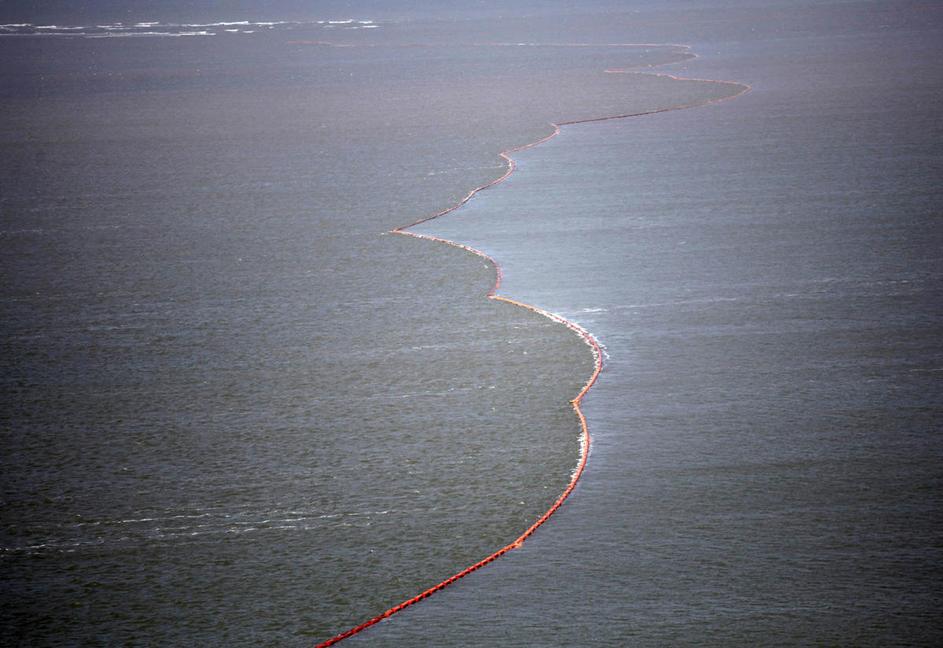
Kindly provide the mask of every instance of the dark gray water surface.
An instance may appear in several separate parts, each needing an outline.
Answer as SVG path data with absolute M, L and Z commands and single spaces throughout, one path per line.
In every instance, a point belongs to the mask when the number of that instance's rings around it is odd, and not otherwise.
M 569 127 L 544 146 L 519 154 L 520 170 L 504 185 L 427 229 L 487 250 L 507 267 L 504 292 L 575 319 L 599 336 L 611 354 L 600 384 L 585 401 L 594 441 L 588 472 L 570 504 L 539 537 L 486 573 L 373 632 L 378 645 L 441 645 L 457 633 L 475 637 L 461 645 L 936 645 L 940 637 L 943 442 L 940 425 L 943 366 L 941 179 L 943 168 L 939 17 L 918 29 L 862 24 L 860 12 L 843 7 L 830 23 L 859 26 L 839 36 L 809 21 L 806 32 L 764 41 L 736 35 L 742 27 L 732 17 L 723 40 L 694 44 L 704 60 L 670 68 L 682 75 L 735 79 L 755 85 L 752 93 L 720 105 L 614 122 Z
M 7 643 L 27 645 L 74 643 L 305 645 L 361 621 L 481 558 L 518 535 L 557 498 L 577 461 L 579 428 L 568 403 L 592 367 L 588 351 L 568 331 L 536 315 L 481 299 L 494 274 L 480 259 L 384 233 L 445 206 L 504 169 L 496 152 L 546 134 L 549 120 L 597 111 L 636 112 L 732 93 L 732 88 L 603 74 L 605 67 L 665 63 L 689 56 L 679 47 L 595 48 L 480 45 L 493 37 L 489 24 L 384 23 L 370 31 L 310 23 L 267 27 L 257 18 L 239 27 L 151 25 L 128 31 L 108 22 L 116 36 L 13 33 L 0 37 L 2 127 L 2 489 L 2 633 Z M 335 48 L 322 42 L 376 46 Z M 429 45 L 433 33 L 447 45 Z
M 572 334 L 540 317 L 483 299 L 493 275 L 480 259 L 440 246 L 382 233 L 440 209 L 503 170 L 495 152 L 549 133 L 547 122 L 668 107 L 731 95 L 737 88 L 601 71 L 677 60 L 665 73 L 750 82 L 752 93 L 714 106 L 574 128 L 522 155 L 518 174 L 427 229 L 488 249 L 507 270 L 504 293 L 572 317 L 597 334 L 610 353 L 604 378 L 585 403 L 595 441 L 588 471 L 572 500 L 519 551 L 354 640 L 381 645 L 932 644 L 939 633 L 941 523 L 940 144 L 939 10 L 919 3 L 822 3 L 798 8 L 733 2 L 696 10 L 638 4 L 639 12 L 541 18 L 537 5 L 476 20 L 395 20 L 366 31 L 307 23 L 201 37 L 0 36 L 2 278 L 2 625 L 8 644 L 307 645 L 369 617 L 509 542 L 554 500 L 576 462 L 578 425 L 567 403 L 591 370 L 589 351 Z M 701 59 L 686 63 L 682 48 L 481 46 L 492 43 L 689 43 Z M 327 47 L 319 40 L 379 47 Z

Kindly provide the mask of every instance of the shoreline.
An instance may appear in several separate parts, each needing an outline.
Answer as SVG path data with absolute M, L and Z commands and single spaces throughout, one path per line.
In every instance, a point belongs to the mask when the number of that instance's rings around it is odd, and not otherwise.
M 501 265 L 490 255 L 479 249 L 445 238 L 407 231 L 414 227 L 447 215 L 458 210 L 480 192 L 502 183 L 518 168 L 511 154 L 537 147 L 558 135 L 565 126 L 638 117 L 704 106 L 722 102 L 736 98 L 752 90 L 750 85 L 731 81 L 689 78 L 663 73 L 642 72 L 632 68 L 605 69 L 604 73 L 634 74 L 667 78 L 679 81 L 692 81 L 739 86 L 740 90 L 732 95 L 646 111 L 574 120 L 551 122 L 552 132 L 532 142 L 505 149 L 498 154 L 507 164 L 505 172 L 498 177 L 471 190 L 456 203 L 432 215 L 393 229 L 389 233 L 440 243 L 463 250 L 486 260 L 495 269 L 495 282 L 486 295 L 487 299 L 504 302 L 538 314 L 573 331 L 592 351 L 594 363 L 594 370 L 580 391 L 570 402 L 580 424 L 580 456 L 566 488 L 540 517 L 512 542 L 433 586 L 346 631 L 317 644 L 314 648 L 325 648 L 336 644 L 425 599 L 519 547 L 559 509 L 576 487 L 586 467 L 591 447 L 591 436 L 587 422 L 580 406 L 583 399 L 597 381 L 603 369 L 603 355 L 602 346 L 594 335 L 576 322 L 537 306 L 497 294 L 502 282 L 503 274 Z M 682 47 L 691 54 L 682 61 L 649 65 L 645 67 L 674 64 L 697 58 L 687 45 L 663 44 L 658 47 Z M 657 46 L 646 44 L 604 44 L 599 47 Z M 584 47 L 588 44 L 557 44 L 551 46 Z

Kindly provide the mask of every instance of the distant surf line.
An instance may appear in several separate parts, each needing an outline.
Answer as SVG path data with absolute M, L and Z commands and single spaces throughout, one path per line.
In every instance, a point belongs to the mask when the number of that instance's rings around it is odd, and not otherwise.
M 485 259 L 495 269 L 495 281 L 485 298 L 507 303 L 536 313 L 565 326 L 577 335 L 590 347 L 594 361 L 594 369 L 579 393 L 570 401 L 581 427 L 579 460 L 564 491 L 538 519 L 512 542 L 437 584 L 350 629 L 316 645 L 315 648 L 326 648 L 357 634 L 442 590 L 520 546 L 559 509 L 575 488 L 587 465 L 591 444 L 590 430 L 581 408 L 582 400 L 598 380 L 603 368 L 602 346 L 593 334 L 572 320 L 539 307 L 497 294 L 502 282 L 503 274 L 501 265 L 486 252 L 462 243 L 433 235 L 410 232 L 409 229 L 455 212 L 480 192 L 502 183 L 518 168 L 511 154 L 537 147 L 558 135 L 565 126 L 645 116 L 714 104 L 736 98 L 753 89 L 750 85 L 731 81 L 687 78 L 669 74 L 640 72 L 632 68 L 606 69 L 605 73 L 635 74 L 643 76 L 655 76 L 680 81 L 692 81 L 737 86 L 741 89 L 734 94 L 680 105 L 624 114 L 555 122 L 551 122 L 552 132 L 536 141 L 502 150 L 498 155 L 505 161 L 507 168 L 501 176 L 471 190 L 455 204 L 412 223 L 394 228 L 390 233 L 436 242 L 460 249 Z M 598 47 L 660 47 L 683 48 L 688 55 L 684 60 L 696 58 L 687 45 L 661 44 L 641 44 L 607 44 Z M 557 44 L 545 46 L 589 47 L 588 44 Z M 674 61 L 638 67 L 651 67 L 681 62 Z M 316 42 L 320 45 L 350 46 Z M 512 45 L 516 44 L 493 43 L 489 45 Z M 516 45 L 533 45 L 521 43 Z

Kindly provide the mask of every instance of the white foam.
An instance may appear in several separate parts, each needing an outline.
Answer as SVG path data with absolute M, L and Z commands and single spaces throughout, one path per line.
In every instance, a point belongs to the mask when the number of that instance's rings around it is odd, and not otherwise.
M 87 32 L 75 31 L 62 32 L 60 31 L 44 31 L 40 32 L 0 32 L 0 36 L 5 37 L 64 37 L 85 36 Z
M 162 32 L 148 31 L 146 32 L 125 32 L 119 33 L 113 32 L 109 32 L 102 34 L 85 34 L 85 38 L 119 38 L 142 37 L 174 37 L 197 36 L 215 36 L 215 33 L 207 31 L 168 32 Z
M 0 24 L 0 36 L 19 35 L 74 35 L 95 38 L 106 36 L 210 36 L 219 31 L 234 33 L 241 31 L 248 34 L 257 33 L 257 28 L 271 29 L 309 24 L 314 24 L 314 21 L 284 21 L 266 20 L 262 21 L 240 20 L 223 20 L 223 21 L 204 23 L 165 23 L 158 21 L 143 21 L 125 24 L 119 21 L 91 26 L 59 25 L 55 24 L 37 25 L 30 23 L 10 23 Z M 315 21 L 319 24 L 326 26 L 333 25 L 350 28 L 371 28 L 376 27 L 373 20 L 362 20 L 347 19 L 332 21 Z
M 168 35 L 179 36 L 214 36 L 215 33 L 203 30 L 199 31 L 195 31 L 177 32 L 168 34 Z M 165 35 L 162 32 L 161 35 Z
M 247 26 L 253 24 L 248 21 L 220 21 L 222 22 L 206 23 L 181 24 L 180 27 L 217 27 L 240 26 Z
M 327 21 L 327 24 L 337 25 L 346 24 L 351 24 L 355 21 L 352 19 L 348 19 L 346 20 L 335 20 Z M 323 21 L 319 21 L 320 24 Z

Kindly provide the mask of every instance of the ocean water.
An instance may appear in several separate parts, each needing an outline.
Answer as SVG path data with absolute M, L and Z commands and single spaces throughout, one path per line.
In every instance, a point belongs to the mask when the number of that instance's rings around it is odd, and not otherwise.
M 612 122 L 571 126 L 543 146 L 514 155 L 520 168 L 504 185 L 478 197 L 457 214 L 424 225 L 422 229 L 485 250 L 505 264 L 504 293 L 573 318 L 600 337 L 609 354 L 602 380 L 584 402 L 594 440 L 588 470 L 570 503 L 537 538 L 484 573 L 373 631 L 363 643 L 382 645 L 448 645 L 456 633 L 466 637 L 460 645 L 936 645 L 940 636 L 943 441 L 940 426 L 943 311 L 940 209 L 943 132 L 940 127 L 940 15 L 918 26 L 869 23 L 858 8 L 844 7 L 818 26 L 806 15 L 805 31 L 767 40 L 748 35 L 733 14 L 721 39 L 695 44 L 703 59 L 667 68 L 675 74 L 750 82 L 753 92 L 718 105 Z M 823 24 L 855 25 L 838 36 Z
M 569 404 L 593 362 L 569 332 L 535 315 L 479 298 L 493 279 L 493 269 L 453 251 L 388 235 L 389 229 L 433 212 L 504 170 L 498 150 L 542 136 L 561 114 L 648 110 L 712 96 L 718 88 L 651 77 L 614 78 L 605 67 L 665 63 L 690 56 L 680 47 L 588 47 L 488 45 L 490 25 L 387 21 L 368 31 L 329 14 L 299 23 L 257 15 L 151 20 L 146 16 L 85 22 L 7 22 L 2 48 L 2 440 L 4 637 L 15 646 L 72 643 L 308 645 L 393 604 L 484 556 L 529 525 L 556 498 L 577 462 L 579 430 Z M 451 29 L 462 37 L 439 47 L 429 46 L 428 35 Z
M 387 645 L 932 644 L 940 629 L 939 272 L 939 15 L 932 6 L 859 3 L 792 8 L 746 1 L 702 9 L 638 4 L 638 13 L 546 11 L 537 6 L 426 19 L 406 6 L 398 16 L 325 13 L 162 15 L 133 14 L 134 31 L 212 34 L 113 37 L 11 35 L 0 39 L 2 266 L 2 624 L 10 645 L 179 644 L 310 645 L 381 611 L 506 544 L 553 502 L 577 461 L 578 427 L 568 402 L 591 371 L 591 356 L 577 337 L 541 317 L 483 299 L 494 274 L 479 258 L 386 232 L 437 211 L 504 170 L 496 152 L 550 133 L 549 122 L 680 106 L 729 96 L 735 87 L 603 71 L 628 68 L 750 83 L 752 93 L 715 105 L 614 122 L 567 127 L 554 140 L 520 155 L 519 172 L 448 218 L 424 227 L 492 252 L 505 269 L 504 292 L 584 323 L 608 348 L 607 373 L 585 403 L 594 440 L 588 473 L 564 508 L 518 551 L 351 641 Z M 605 47 L 632 42 L 685 43 L 684 47 Z M 94 18 L 111 27 L 133 18 L 111 14 Z

